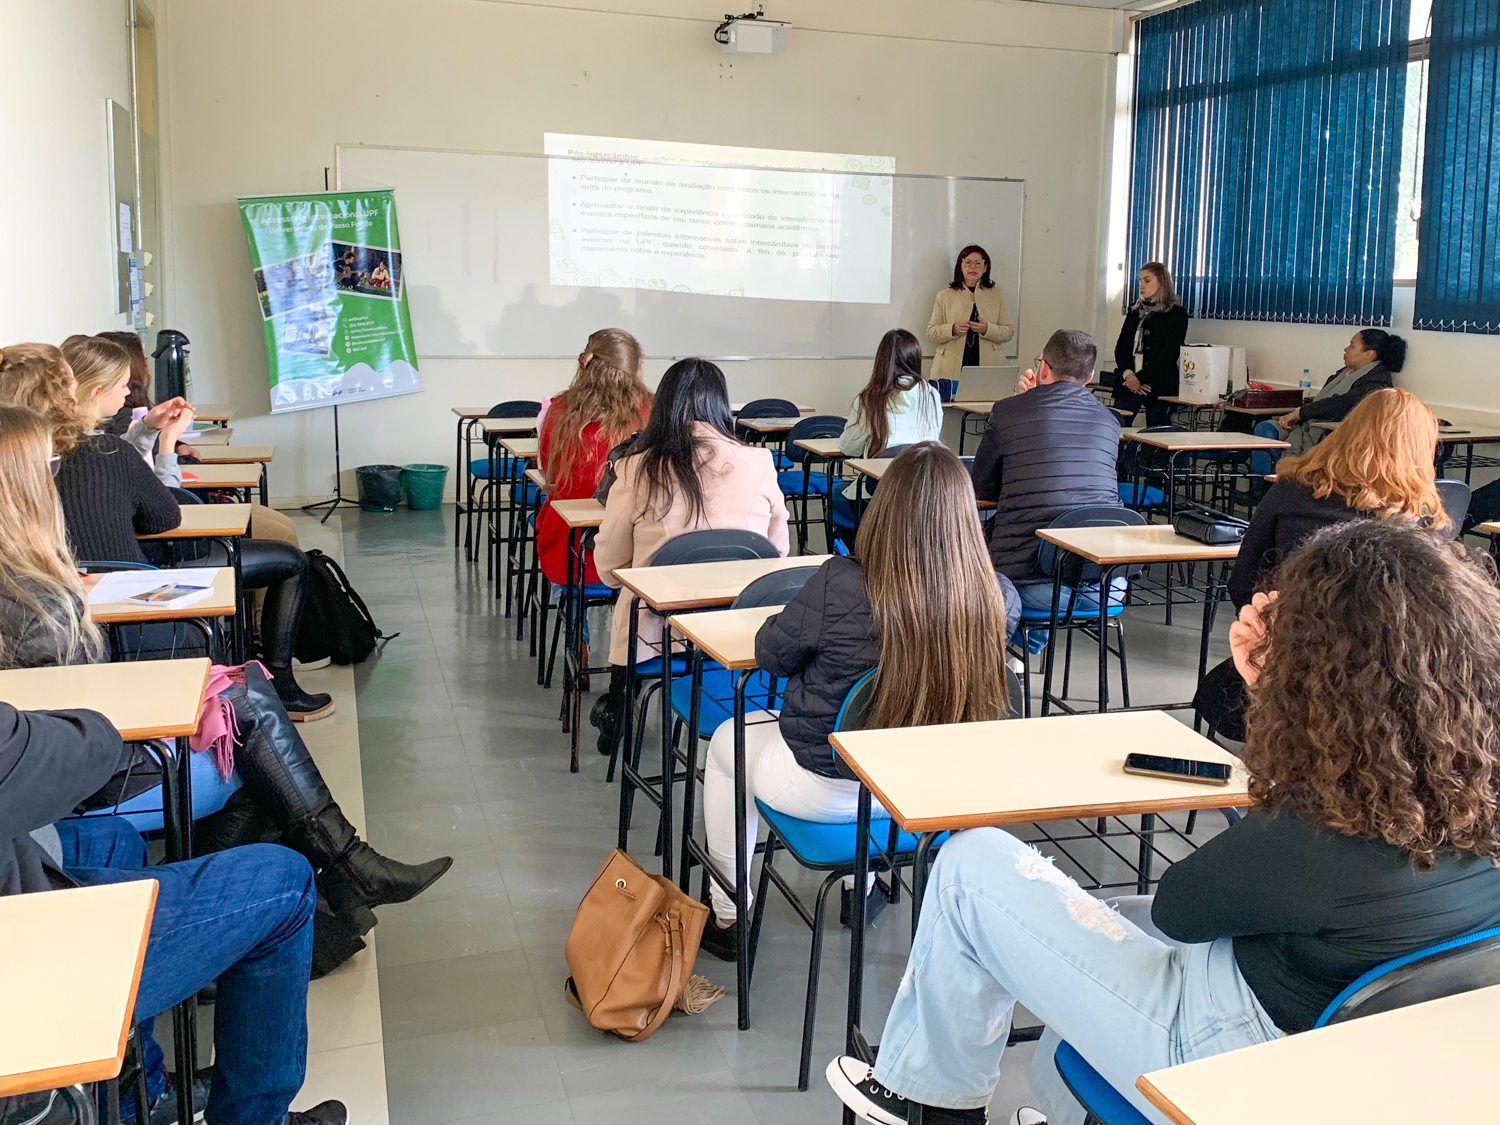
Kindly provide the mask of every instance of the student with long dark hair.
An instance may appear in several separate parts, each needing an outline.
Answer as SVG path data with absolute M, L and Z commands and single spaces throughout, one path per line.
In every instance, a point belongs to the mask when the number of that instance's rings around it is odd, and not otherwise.
M 1134 1087 L 1141 1074 L 1307 1030 L 1344 987 L 1381 962 L 1500 923 L 1500 597 L 1492 566 L 1471 561 L 1465 549 L 1410 524 L 1362 519 L 1325 528 L 1280 565 L 1273 595 L 1259 594 L 1231 627 L 1230 645 L 1251 696 L 1243 758 L 1254 808 L 1240 821 L 1164 871 L 1154 899 L 1096 900 L 1031 847 L 998 828 L 961 832 L 944 845 L 929 883 L 907 973 L 887 1019 L 875 1068 L 849 1057 L 834 1059 L 826 1074 L 837 1095 L 865 1121 L 899 1125 L 917 1101 L 930 1125 L 980 1124 L 997 1082 L 1013 1006 L 1018 1000 L 1047 1025 L 1031 1066 L 1030 1085 L 1046 1113 L 1021 1118 L 1030 1124 L 1081 1120 L 1082 1114 L 1056 1073 L 1052 1050 L 1064 1039 L 1152 1121 L 1163 1120 Z
M 708 528 L 748 530 L 767 537 L 783 555 L 788 550 L 788 516 L 770 450 L 745 445 L 736 439 L 724 375 L 714 363 L 691 357 L 671 365 L 658 386 L 647 425 L 635 441 L 633 454 L 619 459 L 594 548 L 594 559 L 601 582 L 618 588 L 615 570 L 648 565 L 663 543 L 685 532 Z M 601 731 L 600 749 L 607 752 L 619 723 L 628 648 L 630 597 L 621 597 L 615 606 L 608 659 L 613 669 L 609 696 L 596 705 L 590 718 Z M 649 659 L 660 645 L 660 622 L 654 615 L 641 614 L 639 659 Z
M 1003 663 L 1007 608 L 987 552 L 968 473 L 956 456 L 937 442 L 923 442 L 903 451 L 886 471 L 858 531 L 854 556 L 830 558 L 783 610 L 760 627 L 756 640 L 757 666 L 787 680 L 780 714 L 754 712 L 746 719 L 746 857 L 753 855 L 758 825 L 756 797 L 782 812 L 815 822 L 853 823 L 859 785 L 838 775 L 828 740 L 843 701 L 858 678 L 878 667 L 868 725 L 880 729 L 1004 718 L 1009 708 Z M 709 852 L 719 870 L 732 879 L 735 845 L 733 722 L 725 722 L 714 732 L 706 761 L 703 808 Z M 735 900 L 711 882 L 712 917 L 702 937 L 703 948 L 725 960 L 737 953 Z

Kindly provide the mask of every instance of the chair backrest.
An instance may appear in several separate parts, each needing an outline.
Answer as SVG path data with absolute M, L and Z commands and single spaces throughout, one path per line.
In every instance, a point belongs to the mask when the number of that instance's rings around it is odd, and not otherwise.
M 193 491 L 173 486 L 169 486 L 169 490 L 178 501 L 180 507 L 182 504 L 199 505 L 205 501 Z
M 80 572 L 90 574 L 99 574 L 123 571 L 147 571 L 160 569 L 150 564 L 132 561 L 77 561 L 76 565 Z
M 1051 528 L 1069 528 L 1115 526 L 1140 526 L 1148 523 L 1141 513 L 1121 506 L 1097 505 L 1086 505 L 1065 510 L 1047 526 Z M 1067 565 L 1063 582 L 1069 586 L 1083 582 L 1098 582 L 1101 571 L 1097 564 L 1083 562 L 1077 556 L 1069 555 L 1069 559 L 1078 561 L 1078 566 Z M 1042 572 L 1050 576 L 1056 563 L 1059 548 L 1045 540 L 1040 540 L 1038 551 L 1038 566 Z M 1117 576 L 1133 577 L 1143 571 L 1140 565 L 1115 572 Z
M 756 579 L 745 587 L 731 605 L 733 609 L 777 606 L 784 606 L 794 597 L 818 570 L 819 566 L 805 566 L 776 571 Z
M 524 400 L 509 400 L 495 405 L 488 411 L 487 418 L 515 418 L 534 417 L 542 410 L 540 401 Z
M 1117 462 L 1117 478 L 1121 481 L 1133 481 L 1142 473 L 1165 469 L 1171 455 L 1170 451 L 1131 440 L 1121 441 Z M 1140 433 L 1185 432 L 1187 427 L 1177 424 L 1167 424 L 1143 428 Z
M 847 419 L 836 416 L 814 415 L 802 419 L 788 432 L 785 445 L 785 456 L 791 461 L 799 465 L 808 461 L 819 462 L 825 459 L 795 445 L 796 441 L 804 439 L 831 438 L 840 436 L 845 428 Z
M 893 459 L 910 448 L 913 443 L 906 443 L 894 446 L 889 446 L 878 455 L 877 459 Z
M 767 398 L 746 402 L 736 416 L 741 419 L 776 418 L 791 418 L 800 415 L 796 404 L 784 399 Z
M 1445 478 L 1440 478 L 1435 481 L 1435 485 L 1450 523 L 1444 532 L 1450 540 L 1458 538 L 1468 512 L 1472 496 L 1472 491 L 1469 485 L 1462 481 Z
M 768 398 L 753 400 L 745 404 L 737 414 L 736 435 L 743 440 L 764 438 L 766 435 L 737 424 L 739 420 L 766 418 L 793 418 L 799 416 L 797 405 L 787 400 Z
M 779 558 L 781 553 L 767 538 L 751 531 L 740 529 L 702 529 L 681 534 L 670 539 L 659 548 L 649 565 L 658 566 L 741 560 Z
M 1330 1002 L 1313 1027 L 1319 1027 L 1486 987 L 1500 983 L 1500 927 L 1494 927 L 1443 942 L 1386 962 L 1360 976 Z

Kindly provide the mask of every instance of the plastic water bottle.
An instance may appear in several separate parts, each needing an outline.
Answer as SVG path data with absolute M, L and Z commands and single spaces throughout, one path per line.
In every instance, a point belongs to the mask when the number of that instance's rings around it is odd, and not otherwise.
M 1312 384 L 1310 369 L 1304 368 L 1298 387 L 1304 391 L 1309 390 Z

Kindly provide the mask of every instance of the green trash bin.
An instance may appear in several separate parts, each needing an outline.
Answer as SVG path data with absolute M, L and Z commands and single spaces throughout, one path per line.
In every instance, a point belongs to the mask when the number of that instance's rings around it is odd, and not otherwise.
M 355 472 L 360 510 L 367 512 L 393 512 L 401 500 L 401 468 L 395 465 L 376 464 L 356 467 Z
M 404 466 L 401 472 L 401 484 L 408 507 L 413 510 L 434 510 L 440 507 L 444 494 L 448 467 L 440 464 L 415 463 Z

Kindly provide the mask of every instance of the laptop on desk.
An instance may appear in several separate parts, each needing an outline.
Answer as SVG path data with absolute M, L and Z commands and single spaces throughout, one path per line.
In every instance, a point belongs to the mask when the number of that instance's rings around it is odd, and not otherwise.
M 963 368 L 958 388 L 954 396 L 957 401 L 968 402 L 998 401 L 1017 395 L 1020 370 L 1016 365 L 999 366 L 975 366 Z

